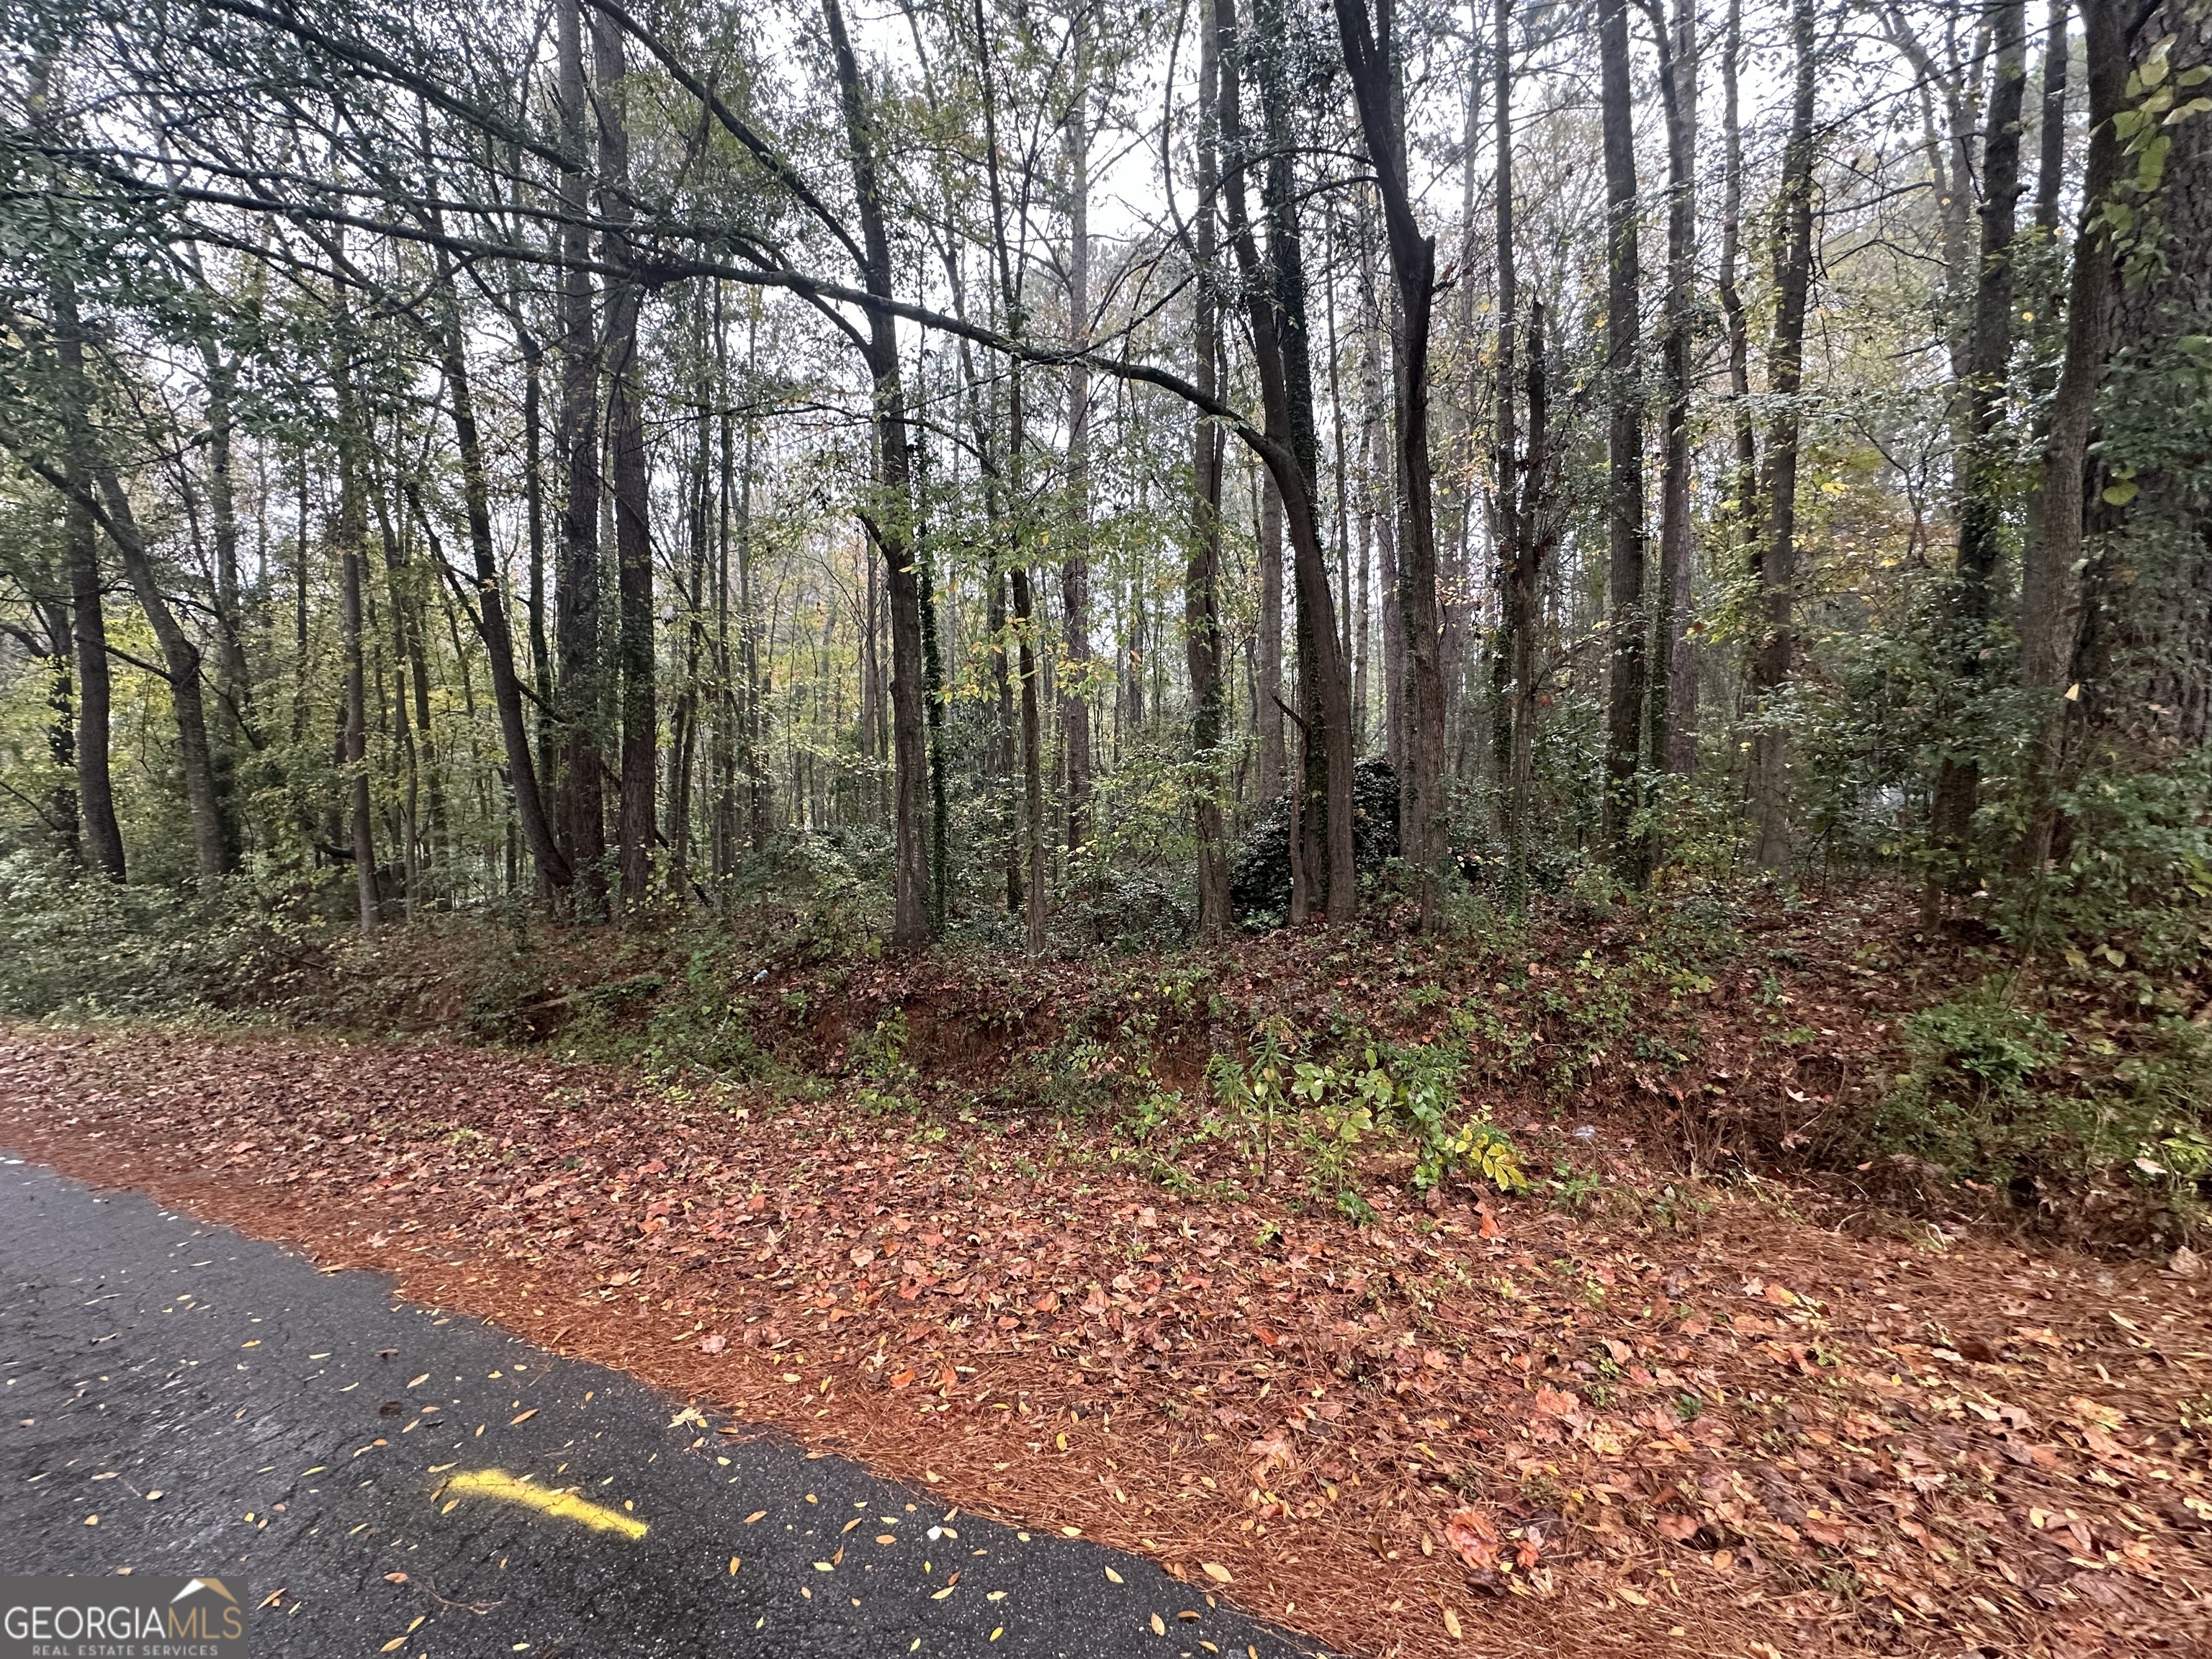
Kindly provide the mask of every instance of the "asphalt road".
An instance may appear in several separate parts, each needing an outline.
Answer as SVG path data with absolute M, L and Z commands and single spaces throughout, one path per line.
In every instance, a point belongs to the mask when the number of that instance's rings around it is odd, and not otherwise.
M 352 1656 L 836 1655 L 844 1659 L 910 1655 L 1283 1659 L 1307 1650 L 1140 1560 L 1079 1540 L 1019 1532 L 960 1515 L 848 1462 L 772 1440 L 732 1443 L 624 1375 L 558 1358 L 475 1322 L 405 1304 L 369 1273 L 325 1274 L 300 1256 L 171 1213 L 134 1194 L 99 1194 L 34 1165 L 0 1163 L 0 1572 L 220 1574 L 250 1583 L 255 1653 L 333 1659 Z

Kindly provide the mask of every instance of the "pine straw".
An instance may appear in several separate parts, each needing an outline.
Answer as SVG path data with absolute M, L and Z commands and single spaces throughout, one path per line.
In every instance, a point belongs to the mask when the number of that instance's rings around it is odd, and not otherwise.
M 2181 1411 L 2212 1407 L 2207 1322 L 2198 1283 L 1981 1240 L 1876 1243 L 1824 1231 L 1749 1195 L 1721 1195 L 1686 1231 L 1461 1194 L 1364 1227 L 1268 1200 L 1184 1203 L 1119 1170 L 1103 1136 L 865 1116 L 846 1103 L 699 1102 L 616 1073 L 477 1052 L 129 1033 L 84 1036 L 23 1028 L 0 1042 L 0 1142 L 65 1171 L 305 1249 L 324 1266 L 386 1271 L 410 1298 L 469 1312 L 732 1416 L 725 1434 L 783 1431 L 975 1511 L 1148 1553 L 1191 1584 L 1346 1651 L 1376 1655 L 1960 1653 L 2046 1656 L 2202 1650 L 2212 1636 L 2204 1453 Z

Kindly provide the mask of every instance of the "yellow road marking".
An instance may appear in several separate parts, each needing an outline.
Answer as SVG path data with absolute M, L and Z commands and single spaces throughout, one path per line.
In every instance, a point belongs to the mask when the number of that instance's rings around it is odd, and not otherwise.
M 495 1468 L 459 1473 L 447 1482 L 441 1490 L 446 1496 L 481 1496 L 514 1504 L 597 1530 L 617 1533 L 633 1540 L 643 1537 L 649 1531 L 648 1524 L 623 1512 L 589 1502 L 571 1492 L 547 1490 Z

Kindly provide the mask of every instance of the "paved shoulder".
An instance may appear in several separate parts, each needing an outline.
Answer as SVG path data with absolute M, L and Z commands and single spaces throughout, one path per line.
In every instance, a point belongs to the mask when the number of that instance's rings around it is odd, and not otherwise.
M 557 1358 L 474 1322 L 398 1302 L 378 1277 L 324 1273 L 300 1257 L 167 1212 L 135 1194 L 100 1195 L 33 1165 L 0 1166 L 0 1568 L 10 1573 L 220 1572 L 251 1582 L 257 1652 L 271 1655 L 538 1656 L 896 1655 L 1285 1659 L 1304 1650 L 1137 1557 L 972 1519 L 848 1462 L 775 1440 L 732 1438 L 619 1373 Z

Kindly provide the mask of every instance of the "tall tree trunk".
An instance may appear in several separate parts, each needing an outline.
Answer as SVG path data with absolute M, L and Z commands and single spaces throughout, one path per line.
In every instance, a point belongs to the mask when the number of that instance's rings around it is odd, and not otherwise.
M 1222 629 L 1218 598 L 1224 442 L 1218 423 L 1202 417 L 1194 422 L 1194 517 L 1184 583 L 1186 661 L 1192 696 L 1191 745 L 1198 787 L 1193 791 L 1200 944 L 1212 945 L 1225 940 L 1231 925 L 1230 866 L 1220 800 L 1226 718 Z M 1196 382 L 1206 396 L 1218 396 L 1221 356 L 1218 237 L 1219 56 L 1218 19 L 1210 7 L 1200 21 L 1197 170 L 1195 331 Z
M 1520 325 L 1517 263 L 1516 256 L 1512 122 L 1511 0 L 1492 0 L 1492 81 L 1496 151 L 1493 186 L 1494 248 L 1498 304 L 1492 488 L 1495 585 L 1501 599 L 1492 667 L 1492 775 L 1508 860 L 1509 881 L 1517 894 L 1527 877 L 1527 828 L 1521 774 L 1517 678 L 1530 613 L 1522 604 L 1516 353 Z
M 1757 439 L 1750 399 L 1748 315 L 1736 281 L 1741 247 L 1743 163 L 1740 110 L 1739 70 L 1741 53 L 1742 0 L 1729 0 L 1722 54 L 1723 105 L 1723 186 L 1717 295 L 1724 321 L 1735 462 L 1728 517 L 1734 521 L 1740 543 L 1748 553 L 1759 533 Z
M 160 646 L 178 733 L 179 767 L 193 834 L 196 874 L 204 884 L 227 873 L 234 839 L 225 825 L 216 780 L 204 705 L 201 652 L 185 630 L 160 586 L 126 493 L 112 465 L 100 459 L 94 466 L 109 536 L 118 550 L 127 578 Z
M 1238 40 L 1233 0 L 1217 0 L 1223 56 L 1221 123 L 1227 166 L 1227 219 L 1247 297 L 1247 317 L 1267 418 L 1266 447 L 1261 453 L 1281 494 L 1291 545 L 1304 735 L 1301 779 L 1309 873 L 1326 871 L 1326 914 L 1331 923 L 1348 923 L 1357 913 L 1358 896 L 1352 835 L 1352 775 L 1349 690 L 1319 528 L 1316 432 L 1304 269 L 1299 230 L 1287 27 L 1279 0 L 1260 0 L 1255 11 L 1257 80 L 1267 130 L 1263 193 L 1268 223 L 1267 258 L 1263 267 L 1246 204 L 1244 176 L 1250 161 L 1240 110 L 1243 49 Z
M 236 362 L 225 359 L 211 340 L 204 343 L 207 433 L 207 487 L 215 554 L 214 623 L 217 664 L 217 712 L 212 738 L 211 762 L 225 833 L 234 839 L 226 851 L 225 867 L 234 866 L 240 848 L 235 775 L 240 753 L 249 743 L 252 687 L 240 629 L 239 554 L 240 533 L 234 453 Z
M 1995 55 L 1983 148 L 1983 194 L 1974 310 L 1964 380 L 1956 394 L 1966 405 L 1967 446 L 1960 459 L 1956 560 L 1942 641 L 1943 664 L 1966 701 L 1968 716 L 1954 727 L 1963 743 L 1942 758 L 1931 804 L 1929 831 L 1931 861 L 1923 896 L 1923 924 L 1937 920 L 1942 892 L 1962 879 L 1971 861 L 1970 833 L 1979 791 L 1980 765 L 1972 714 L 1990 648 L 1994 580 L 2000 558 L 2009 467 L 2003 426 L 2014 334 L 2013 246 L 2021 171 L 2021 126 L 2026 85 L 2025 0 L 2001 0 L 1992 9 Z
M 355 869 L 359 927 L 364 937 L 375 932 L 380 918 L 370 787 L 367 757 L 367 693 L 364 654 L 363 581 L 368 534 L 366 453 L 369 435 L 352 386 L 353 331 L 342 313 L 337 331 L 333 376 L 337 393 L 339 507 L 337 523 L 339 562 L 341 651 L 344 685 L 339 752 L 347 803 L 346 821 Z
M 910 547 L 912 499 L 908 425 L 895 323 L 889 312 L 876 310 L 869 316 L 864 356 L 872 380 L 877 492 L 867 520 L 872 538 L 884 559 L 891 629 L 896 844 L 893 941 L 901 947 L 921 947 L 929 941 L 928 858 L 924 813 L 927 786 L 920 588 Z M 862 279 L 870 295 L 887 301 L 896 297 L 892 258 L 875 149 L 874 125 L 838 0 L 823 0 L 824 16 L 831 39 L 863 244 Z
M 528 553 L 527 588 L 525 597 L 532 684 L 536 693 L 535 741 L 536 775 L 546 787 L 559 775 L 559 752 L 552 713 L 556 707 L 554 671 L 547 628 L 547 548 L 545 520 L 543 402 L 543 351 L 533 335 L 521 334 L 525 380 L 523 406 L 525 450 L 523 480 Z M 550 882 L 546 866 L 539 864 L 540 877 Z
M 1086 363 L 1076 359 L 1067 368 L 1068 554 L 1061 567 L 1064 653 L 1060 706 L 1067 793 L 1066 846 L 1072 854 L 1087 840 L 1093 787 L 1090 701 L 1092 667 L 1090 636 L 1090 374 Z M 1083 11 L 1079 5 L 1073 24 L 1076 90 L 1067 122 L 1070 230 L 1067 294 L 1069 346 L 1078 351 L 1088 349 L 1090 321 L 1088 209 L 1090 117 L 1090 48 Z
M 1607 271 L 1605 379 L 1607 406 L 1607 580 L 1610 638 L 1604 832 L 1616 875 L 1633 885 L 1643 885 L 1650 873 L 1650 836 L 1639 825 L 1643 805 L 1640 779 L 1648 671 L 1643 459 L 1643 394 L 1640 350 L 1640 232 L 1626 0 L 1601 0 L 1598 8 L 1602 140 L 1607 201 Z
M 1420 926 L 1431 931 L 1438 921 L 1439 866 L 1445 854 L 1443 802 L 1443 708 L 1428 392 L 1428 364 L 1435 270 L 1435 240 L 1419 229 L 1411 203 L 1400 93 L 1387 9 L 1379 37 L 1371 30 L 1365 0 L 1336 0 L 1337 20 L 1370 161 L 1376 170 L 1396 293 L 1393 338 L 1398 514 L 1397 590 L 1405 666 L 1407 713 L 1399 808 L 1401 854 L 1419 874 Z
M 557 424 L 567 480 L 554 586 L 562 753 L 563 823 L 579 920 L 599 920 L 605 913 L 605 812 L 599 732 L 605 710 L 600 619 L 599 356 L 594 325 L 586 178 L 586 97 L 583 64 L 581 0 L 560 0 L 556 9 L 560 141 L 570 164 L 562 171 L 561 398 Z
M 441 270 L 441 298 L 443 308 L 440 342 L 457 446 L 477 598 L 477 613 L 500 725 L 507 775 L 520 825 L 541 880 L 550 888 L 566 888 L 573 881 L 573 872 L 555 836 L 541 793 L 515 661 L 507 601 L 493 538 L 488 475 L 463 340 L 462 325 L 449 274 Z
M 1540 710 L 1536 649 L 1544 557 L 1548 541 L 1547 470 L 1549 466 L 1548 383 L 1544 304 L 1538 299 L 1528 308 L 1527 349 L 1527 455 L 1521 484 L 1514 559 L 1507 592 L 1508 634 L 1512 647 L 1510 674 L 1513 692 L 1509 820 L 1516 837 L 1510 842 L 1514 884 L 1517 892 L 1527 881 L 1534 775 L 1534 749 Z
M 1777 301 L 1767 379 L 1777 408 L 1769 441 L 1767 521 L 1756 565 L 1759 633 L 1752 664 L 1751 684 L 1757 725 L 1753 737 L 1752 791 L 1755 863 L 1761 870 L 1786 872 L 1790 860 L 1788 735 L 1778 698 L 1793 670 L 1796 653 L 1795 594 L 1796 580 L 1796 504 L 1801 424 L 1797 399 L 1802 387 L 1803 337 L 1812 264 L 1814 133 L 1816 83 L 1814 0 L 1791 0 L 1790 21 L 1796 72 L 1792 112 L 1776 209 L 1774 256 Z
M 2125 160 L 2112 119 L 2124 106 L 2130 64 L 2118 0 L 2081 0 L 2089 134 L 2067 302 L 2067 336 L 2058 381 L 2046 416 L 2036 483 L 2029 496 L 2023 545 L 2021 615 L 2021 672 L 2036 726 L 2028 758 L 2023 831 L 2015 852 L 2015 866 L 2033 871 L 2050 856 L 2054 839 L 2070 709 L 2079 696 L 2073 676 L 2081 621 L 2088 453 L 2113 340 L 2112 312 L 2117 273 L 2112 225 L 2105 212 Z
M 95 523 L 88 499 L 89 478 L 73 464 L 72 475 L 78 481 L 66 504 L 64 530 L 64 564 L 70 592 L 70 635 L 75 672 L 75 724 L 71 749 L 84 849 L 88 866 L 114 882 L 125 878 L 125 851 L 114 805 L 110 763 L 109 726 L 112 696 Z
M 1388 451 L 1387 422 L 1382 408 L 1382 307 L 1376 290 L 1374 250 L 1363 234 L 1357 262 L 1362 316 L 1361 331 L 1363 428 L 1360 466 L 1365 486 L 1361 519 L 1360 552 L 1364 564 L 1370 534 L 1380 531 L 1380 560 L 1384 592 L 1382 642 L 1384 750 L 1394 775 L 1403 776 L 1407 719 L 1406 636 L 1402 624 L 1395 532 L 1386 514 L 1377 514 L 1382 480 L 1395 464 Z
M 1671 42 L 1655 12 L 1654 25 L 1661 56 L 1661 88 L 1668 149 L 1668 262 L 1661 367 L 1665 398 L 1660 540 L 1660 624 L 1653 661 L 1651 761 L 1672 774 L 1686 775 L 1696 769 L 1698 684 L 1687 626 L 1691 605 L 1693 550 L 1691 524 L 1692 460 L 1690 430 L 1697 246 L 1695 178 L 1698 50 L 1696 0 L 1675 0 Z
M 594 11 L 593 60 L 598 121 L 599 214 L 605 226 L 602 257 L 622 274 L 609 279 L 605 298 L 606 425 L 612 472 L 617 566 L 621 728 L 618 855 L 621 901 L 627 910 L 642 905 L 648 890 L 657 822 L 658 724 L 653 632 L 653 580 L 649 514 L 649 483 L 642 424 L 643 375 L 638 358 L 639 284 L 627 273 L 632 257 L 627 228 L 630 221 L 626 36 L 612 18 Z
M 1014 617 L 1018 636 L 1017 670 L 1021 686 L 1020 704 L 1024 802 L 1028 860 L 1024 908 L 1025 947 L 1032 956 L 1041 953 L 1046 944 L 1046 890 L 1048 866 L 1043 823 L 1044 810 L 1038 665 L 1033 639 L 1036 625 L 1028 566 L 1017 562 L 1012 577 Z
M 665 838 L 670 850 L 669 891 L 681 898 L 693 884 L 694 756 L 697 749 L 702 708 L 701 685 L 708 669 L 707 587 L 709 562 L 710 474 L 713 435 L 708 399 L 713 393 L 705 367 L 712 362 L 707 337 L 708 317 L 704 288 L 695 287 L 692 298 L 693 393 L 698 400 L 693 413 L 693 457 L 687 493 L 688 571 L 680 595 L 684 621 L 683 666 L 676 705 L 672 715 L 672 776 Z
M 85 847 L 91 866 L 113 882 L 125 878 L 125 851 L 114 804 L 110 760 L 111 677 L 98 550 L 94 438 L 87 425 L 91 392 L 85 371 L 82 331 L 73 287 L 63 275 L 51 285 L 57 349 L 69 418 L 65 436 L 65 500 L 62 553 L 69 590 L 76 697 L 74 756 Z
M 941 934 L 948 919 L 951 888 L 951 823 L 945 728 L 946 690 L 939 629 L 939 613 L 934 590 L 933 548 L 927 523 L 921 515 L 930 499 L 927 470 L 929 453 L 926 428 L 918 434 L 914 446 L 915 463 L 914 495 L 918 504 L 913 543 L 922 635 L 923 678 L 929 771 L 930 828 L 930 918 L 933 934 Z

